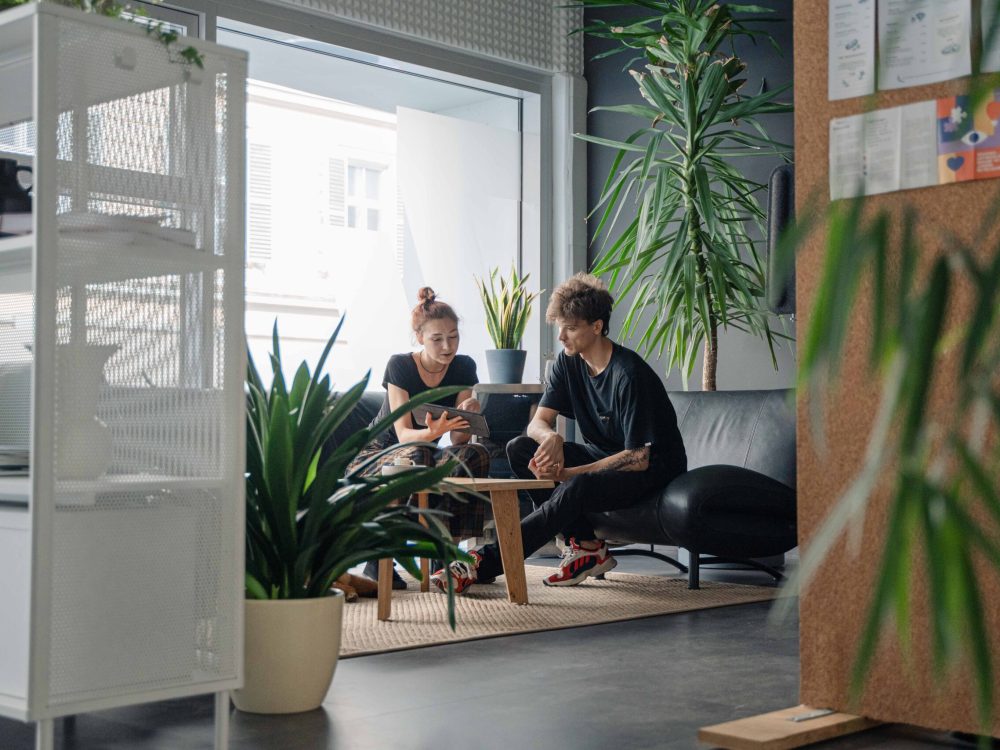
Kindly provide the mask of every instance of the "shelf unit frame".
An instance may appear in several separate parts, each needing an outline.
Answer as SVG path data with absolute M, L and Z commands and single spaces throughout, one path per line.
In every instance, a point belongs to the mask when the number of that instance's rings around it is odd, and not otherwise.
M 226 324 L 221 354 L 224 384 L 217 389 L 224 420 L 220 421 L 220 464 L 216 477 L 162 477 L 153 472 L 91 480 L 60 480 L 56 470 L 57 412 L 56 356 L 58 279 L 66 272 L 58 266 L 61 237 L 56 219 L 60 212 L 59 171 L 65 166 L 57 156 L 60 60 L 59 29 L 77 23 L 99 38 L 127 39 L 142 53 L 153 41 L 141 27 L 47 3 L 33 3 L 0 12 L 0 88 L 15 95 L 0 103 L 0 126 L 28 120 L 35 124 L 33 235 L 0 239 L 0 278 L 29 271 L 34 304 L 34 340 L 31 369 L 30 433 L 31 472 L 26 478 L 0 477 L 0 528 L 5 517 L 15 527 L 26 520 L 30 559 L 27 585 L 28 665 L 25 695 L 0 694 L 0 715 L 37 723 L 37 748 L 52 748 L 54 718 L 132 704 L 210 693 L 216 694 L 216 747 L 225 747 L 228 740 L 229 691 L 242 685 L 244 542 L 243 464 L 245 431 L 243 380 L 246 359 L 243 332 L 246 53 L 199 40 L 193 42 L 206 59 L 205 73 L 169 62 L 164 48 L 162 68 L 164 87 L 218 86 L 217 74 L 226 79 L 225 206 L 221 218 L 226 230 L 224 238 L 214 238 L 215 225 L 202 227 L 202 249 L 151 249 L 149 278 L 177 273 L 182 287 L 192 278 L 203 305 L 220 307 Z M 179 493 L 187 492 L 217 493 L 227 505 L 224 546 L 230 553 L 219 560 L 218 581 L 230 590 L 222 599 L 232 603 L 230 643 L 215 646 L 232 652 L 232 669 L 221 675 L 192 669 L 190 681 L 163 687 L 110 687 L 100 695 L 54 700 L 52 685 L 54 562 L 58 516 L 75 517 L 56 501 L 75 485 L 83 494 L 115 491 Z M 137 276 L 114 269 L 115 247 L 109 246 L 104 259 L 82 264 L 80 288 L 92 279 L 103 283 Z M 121 49 L 94 48 L 95 65 L 107 66 L 109 76 L 129 77 L 115 61 Z M 203 346 L 212 346 L 212 321 L 204 314 L 194 322 L 193 338 Z M 98 178 L 108 183 L 125 174 L 120 170 L 98 166 Z M 170 176 L 147 183 L 184 192 Z M 188 354 L 192 367 L 200 365 L 210 378 L 212 364 Z M 122 98 L 143 92 L 141 78 L 133 91 L 122 90 Z M 222 301 L 212 300 L 220 284 Z M 85 110 L 100 102 L 82 101 Z M 218 197 L 205 195 L 206 205 Z

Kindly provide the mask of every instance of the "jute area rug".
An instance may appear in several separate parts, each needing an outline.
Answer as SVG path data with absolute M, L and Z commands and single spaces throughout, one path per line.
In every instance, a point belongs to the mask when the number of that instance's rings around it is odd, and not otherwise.
M 391 621 L 377 621 L 377 603 L 375 599 L 363 599 L 354 603 L 345 603 L 341 654 L 342 658 L 455 642 L 627 620 L 666 614 L 770 600 L 781 594 L 778 588 L 702 581 L 700 590 L 688 590 L 686 577 L 669 578 L 611 572 L 603 582 L 592 578 L 575 587 L 546 587 L 541 580 L 553 572 L 553 568 L 527 565 L 526 570 L 530 605 L 520 606 L 508 603 L 503 577 L 492 585 L 474 585 L 465 596 L 456 597 L 457 630 L 452 631 L 447 624 L 447 598 L 434 590 L 422 595 L 417 583 L 408 577 L 409 590 L 393 592 Z

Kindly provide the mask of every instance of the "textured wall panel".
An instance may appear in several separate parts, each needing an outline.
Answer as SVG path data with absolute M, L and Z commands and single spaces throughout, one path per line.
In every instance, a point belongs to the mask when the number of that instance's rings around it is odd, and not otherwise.
M 568 36 L 571 30 L 581 25 L 582 15 L 578 9 L 563 8 L 564 0 L 268 0 L 277 5 L 285 5 L 409 36 L 441 45 L 550 72 L 582 73 L 582 35 Z

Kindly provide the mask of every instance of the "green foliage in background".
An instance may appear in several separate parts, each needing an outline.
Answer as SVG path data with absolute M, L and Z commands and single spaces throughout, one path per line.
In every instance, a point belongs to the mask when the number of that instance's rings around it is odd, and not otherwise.
M 865 199 L 833 203 L 828 213 L 823 271 L 800 352 L 799 389 L 818 411 L 837 378 L 850 331 L 861 288 L 870 288 L 869 376 L 877 383 L 882 397 L 859 473 L 805 549 L 798 574 L 800 586 L 809 580 L 836 542 L 850 529 L 859 535 L 871 497 L 877 488 L 886 488 L 890 495 L 887 528 L 872 600 L 854 664 L 851 693 L 858 698 L 883 632 L 892 624 L 905 653 L 910 645 L 916 565 L 925 567 L 934 663 L 938 677 L 962 662 L 972 667 L 979 714 L 984 727 L 990 727 L 994 669 L 980 571 L 996 576 L 1000 567 L 1000 378 L 1000 245 L 986 246 L 996 220 L 986 221 L 972 243 L 963 243 L 946 229 L 938 229 L 936 242 L 923 244 L 918 239 L 918 216 L 910 209 L 903 215 L 900 233 L 892 232 L 893 217 L 888 211 L 864 211 Z M 945 393 L 953 407 L 932 412 L 928 403 L 934 393 Z M 960 298 L 970 317 L 959 320 L 948 314 Z M 799 242 L 808 230 L 801 226 L 787 238 L 789 248 Z M 814 412 L 814 428 L 822 445 L 823 413 Z M 990 216 L 997 217 L 1000 200 L 994 204 Z
M 492 341 L 497 349 L 518 349 L 531 312 L 532 304 L 541 292 L 529 293 L 526 286 L 530 273 L 520 277 L 516 269 L 512 264 L 509 279 L 499 276 L 499 267 L 490 271 L 488 286 L 485 280 L 475 277 L 485 312 L 488 331 Z M 499 290 L 496 286 L 499 277 Z
M 792 106 L 779 101 L 789 86 L 751 95 L 743 92 L 746 65 L 731 51 L 736 38 L 774 40 L 751 25 L 771 11 L 756 6 L 718 3 L 713 0 L 580 0 L 584 8 L 642 8 L 650 15 L 620 25 L 597 20 L 582 31 L 618 42 L 618 47 L 602 56 L 635 50 L 644 67 L 630 71 L 646 103 L 594 108 L 638 117 L 646 123 L 621 142 L 581 134 L 582 139 L 618 150 L 594 213 L 601 216 L 593 236 L 606 231 L 606 240 L 592 271 L 609 277 L 609 286 L 620 294 L 635 292 L 622 329 L 626 337 L 643 327 L 640 344 L 646 354 L 666 355 L 667 369 L 679 368 L 686 386 L 700 351 L 704 350 L 703 389 L 715 390 L 719 328 L 733 328 L 756 335 L 766 341 L 776 368 L 775 343 L 786 335 L 772 329 L 765 305 L 765 269 L 748 225 L 755 223 L 764 237 L 764 214 L 755 195 L 766 186 L 748 179 L 733 162 L 746 156 L 784 156 L 790 147 L 770 139 L 759 117 L 790 112 Z M 634 208 L 638 216 L 623 228 L 617 227 L 622 212 Z
M 332 393 L 329 375 L 319 376 L 340 329 L 340 325 L 330 338 L 313 372 L 301 362 L 289 386 L 283 375 L 276 321 L 270 358 L 273 378 L 270 388 L 265 387 L 252 358 L 248 356 L 247 386 L 246 523 L 246 592 L 249 599 L 290 599 L 326 596 L 334 580 L 360 562 L 394 557 L 418 580 L 421 575 L 414 556 L 441 560 L 470 559 L 453 544 L 447 527 L 441 519 L 445 512 L 394 504 L 412 494 L 431 489 L 448 492 L 438 484 L 455 469 L 455 461 L 390 476 L 362 476 L 362 472 L 383 454 L 379 454 L 348 473 L 348 466 L 373 438 L 416 406 L 460 391 L 459 387 L 434 388 L 415 397 L 376 424 L 353 432 L 324 457 L 322 448 L 359 403 L 368 383 L 368 376 L 340 395 Z M 449 620 L 454 628 L 453 592 L 449 589 Z M 403 448 L 423 443 L 405 443 Z M 401 449 L 398 444 L 385 452 Z

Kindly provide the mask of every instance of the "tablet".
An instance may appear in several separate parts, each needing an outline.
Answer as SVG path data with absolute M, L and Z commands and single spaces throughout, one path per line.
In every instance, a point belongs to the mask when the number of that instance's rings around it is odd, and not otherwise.
M 435 418 L 439 418 L 443 412 L 447 411 L 449 417 L 460 416 L 468 422 L 468 427 L 457 431 L 470 433 L 480 437 L 489 437 L 490 433 L 485 417 L 480 413 L 463 410 L 452 407 L 445 407 L 435 404 L 424 404 L 414 408 L 412 413 L 417 424 L 425 427 L 428 413 Z

